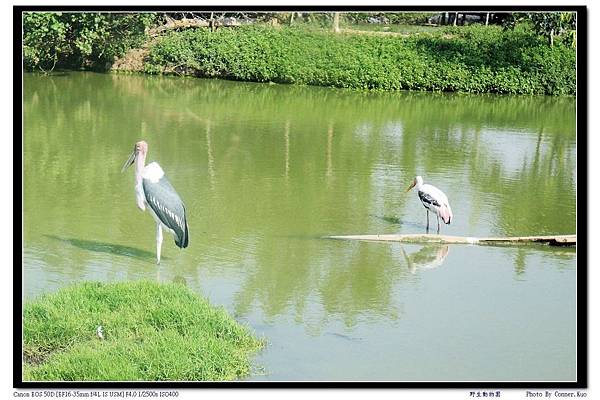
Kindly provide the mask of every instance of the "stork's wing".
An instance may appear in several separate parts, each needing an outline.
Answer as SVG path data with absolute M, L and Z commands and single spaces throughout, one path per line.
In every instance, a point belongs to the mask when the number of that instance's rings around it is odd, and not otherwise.
M 164 174 L 158 181 L 154 182 L 147 178 L 142 179 L 142 183 L 146 200 L 156 215 L 164 225 L 173 230 L 175 237 L 175 242 L 178 247 L 183 248 L 188 247 L 188 228 L 185 209 L 183 202 L 175 190 L 167 179 Z
M 418 195 L 421 201 L 426 204 L 439 207 L 440 205 L 438 201 L 429 194 L 423 191 L 418 191 Z

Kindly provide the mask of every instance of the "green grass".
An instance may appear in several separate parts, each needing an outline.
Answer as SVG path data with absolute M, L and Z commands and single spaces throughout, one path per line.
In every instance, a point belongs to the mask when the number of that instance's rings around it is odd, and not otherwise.
M 576 76 L 575 49 L 564 45 L 548 46 L 545 40 L 526 27 L 507 32 L 496 26 L 474 26 L 437 29 L 432 33 L 421 32 L 407 36 L 346 33 L 336 34 L 327 31 L 294 27 L 247 26 L 234 29 L 218 29 L 213 32 L 207 29 L 193 29 L 180 32 L 171 32 L 152 45 L 145 63 L 145 71 L 149 73 L 175 73 L 249 81 L 282 83 L 376 90 L 448 91 L 474 93 L 576 95 Z
M 91 282 L 72 286 L 25 304 L 23 317 L 24 363 L 23 380 L 28 381 L 176 381 L 183 380 L 198 381 L 207 380 L 212 381 L 229 380 L 247 376 L 250 372 L 250 356 L 264 345 L 263 341 L 255 338 L 246 326 L 239 325 L 223 308 L 215 308 L 183 285 L 173 283 L 165 284 L 140 281 L 109 284 Z M 96 329 L 100 324 L 104 329 L 104 340 L 97 338 Z

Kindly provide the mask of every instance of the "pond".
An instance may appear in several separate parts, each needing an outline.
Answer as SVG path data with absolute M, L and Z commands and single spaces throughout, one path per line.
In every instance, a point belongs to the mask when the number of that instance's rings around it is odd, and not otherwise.
M 574 98 L 482 96 L 422 93 L 369 93 L 332 89 L 182 78 L 73 72 L 50 76 L 24 75 L 24 196 L 23 297 L 27 300 L 81 280 L 113 281 L 147 279 L 183 282 L 267 339 L 268 345 L 254 360 L 254 372 L 247 380 L 492 381 L 571 381 L 576 379 L 577 281 L 575 249 L 539 246 L 487 247 L 466 245 L 432 246 L 326 240 L 323 235 L 426 232 L 426 213 L 415 191 L 405 192 L 416 175 L 446 192 L 455 214 L 451 224 L 441 226 L 441 234 L 464 236 L 513 236 L 576 233 L 577 164 Z M 148 161 L 158 161 L 186 204 L 190 234 L 190 246 L 182 251 L 165 235 L 160 267 L 155 262 L 155 223 L 148 213 L 139 212 L 135 203 L 133 170 L 119 171 L 139 139 L 149 142 Z

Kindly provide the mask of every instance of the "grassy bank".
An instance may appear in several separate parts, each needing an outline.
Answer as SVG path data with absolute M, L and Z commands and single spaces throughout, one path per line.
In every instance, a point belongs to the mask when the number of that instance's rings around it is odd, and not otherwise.
M 24 339 L 24 380 L 90 381 L 121 380 L 131 381 L 184 380 L 229 380 L 248 375 L 250 371 L 249 356 L 262 347 L 263 343 L 252 336 L 247 328 L 239 324 L 222 309 L 215 308 L 183 285 L 148 282 L 127 282 L 113 284 L 85 283 L 67 288 L 25 304 L 23 317 Z M 103 326 L 103 340 L 96 334 L 97 326 Z
M 213 32 L 207 29 L 196 29 L 170 33 L 151 45 L 143 67 L 146 73 L 172 73 L 250 81 L 300 84 L 360 89 L 447 91 L 482 93 L 574 95 L 576 90 L 575 48 L 561 44 L 551 47 L 524 24 L 517 29 L 505 31 L 495 26 L 473 26 L 438 29 L 435 33 L 422 33 L 411 35 L 370 35 L 350 33 L 334 34 L 330 32 L 290 27 L 247 26 L 234 29 L 219 29 Z

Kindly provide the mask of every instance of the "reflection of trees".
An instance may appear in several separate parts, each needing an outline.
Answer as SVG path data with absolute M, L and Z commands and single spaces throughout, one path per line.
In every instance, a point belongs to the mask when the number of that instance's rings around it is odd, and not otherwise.
M 492 198 L 490 204 L 481 206 L 490 213 L 494 213 L 498 223 L 499 234 L 512 235 L 525 235 L 562 234 L 575 232 L 575 207 L 576 185 L 574 173 L 576 164 L 576 159 L 572 138 L 562 134 L 546 135 L 540 130 L 535 144 L 517 171 L 510 171 L 505 168 L 500 160 L 494 160 L 484 149 L 480 149 L 478 156 L 474 158 L 474 166 L 471 180 L 473 184 Z
M 565 148 L 564 143 L 557 147 L 557 140 L 553 140 L 549 151 L 541 154 L 537 149 L 534 160 L 529 166 L 524 162 L 522 169 L 515 179 L 506 181 L 506 193 L 511 195 L 512 201 L 499 203 L 500 220 L 504 231 L 513 232 L 525 232 L 529 234 L 550 234 L 575 232 L 575 218 L 564 218 L 565 215 L 575 216 L 575 185 L 573 173 L 576 160 L 572 158 L 570 154 L 565 154 Z
M 557 269 L 562 270 L 572 268 L 571 264 L 565 261 L 573 261 L 576 256 L 576 248 L 572 247 L 566 247 L 558 249 L 550 246 L 536 246 L 535 248 L 523 247 L 514 248 L 514 272 L 517 277 L 526 273 L 527 261 L 528 256 L 541 256 L 548 259 Z
M 243 282 L 234 302 L 237 313 L 246 314 L 257 302 L 269 318 L 293 309 L 299 321 L 317 313 L 322 321 L 336 314 L 349 326 L 369 314 L 395 319 L 403 311 L 393 300 L 394 285 L 408 275 L 406 260 L 384 245 L 335 245 L 308 238 L 324 234 L 378 232 L 383 223 L 369 215 L 401 215 L 408 200 L 399 192 L 415 174 L 433 175 L 452 200 L 462 194 L 469 199 L 470 210 L 462 210 L 470 226 L 500 234 L 567 233 L 575 230 L 575 137 L 574 100 L 561 98 L 477 96 L 411 93 L 365 93 L 329 89 L 157 77 L 86 74 L 63 77 L 25 76 L 25 242 L 39 232 L 153 250 L 153 222 L 135 210 L 131 176 L 120 175 L 119 169 L 136 139 L 142 137 L 150 142 L 149 161 L 157 158 L 186 202 L 190 215 L 191 247 L 181 253 L 169 248 L 164 255 L 177 261 L 178 273 L 193 282 L 197 279 L 199 265 L 210 272 L 227 273 L 214 265 L 243 272 Z M 507 167 L 505 155 L 512 147 L 491 147 L 497 138 L 507 139 L 523 136 L 527 150 L 517 169 Z M 411 265 L 415 266 L 438 254 L 426 249 Z M 324 305 L 322 311 L 308 309 L 312 296 Z
M 349 327 L 355 325 L 359 317 L 367 319 L 374 317 L 398 318 L 399 311 L 392 298 L 394 285 L 406 275 L 406 270 L 394 258 L 389 248 L 385 248 L 363 243 L 355 246 L 333 246 L 324 251 L 322 242 L 314 239 L 281 240 L 284 251 L 275 253 L 266 249 L 258 249 L 256 263 L 259 267 L 250 271 L 236 297 L 235 305 L 236 313 L 241 314 L 249 312 L 252 306 L 258 304 L 269 318 L 279 315 L 291 308 L 299 321 L 303 321 L 305 312 L 310 321 L 318 321 L 317 326 L 321 326 L 329 319 L 339 315 Z M 317 299 L 317 303 L 322 304 L 324 309 L 307 309 L 307 300 L 312 297 Z M 274 245 L 265 241 L 265 247 Z M 291 263 L 295 268 L 288 268 Z
M 318 291 L 326 310 L 325 319 L 332 315 L 340 315 L 347 326 L 353 326 L 357 321 L 357 317 L 361 315 L 366 319 L 370 316 L 385 317 L 396 320 L 402 311 L 393 301 L 393 285 L 403 279 L 405 274 L 393 256 L 391 249 L 381 249 L 367 243 L 361 243 L 348 255 L 340 254 L 331 261 L 319 285 Z

